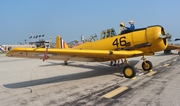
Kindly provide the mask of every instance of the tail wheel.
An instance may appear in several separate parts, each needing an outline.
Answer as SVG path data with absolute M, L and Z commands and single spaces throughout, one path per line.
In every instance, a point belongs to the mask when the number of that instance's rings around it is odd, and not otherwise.
M 124 76 L 127 78 L 132 78 L 136 76 L 136 69 L 132 66 L 127 65 L 127 66 L 124 67 L 123 72 Z
M 142 67 L 144 71 L 150 71 L 151 70 L 153 66 L 151 62 L 150 61 L 146 61 L 142 63 Z M 145 62 L 146 62 L 146 63 L 145 64 Z

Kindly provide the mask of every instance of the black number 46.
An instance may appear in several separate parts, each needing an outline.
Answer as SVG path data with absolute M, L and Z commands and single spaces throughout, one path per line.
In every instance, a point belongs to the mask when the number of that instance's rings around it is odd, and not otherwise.
M 120 46 L 130 46 L 131 45 L 130 42 L 126 42 L 126 37 L 125 36 L 121 37 L 120 37 L 118 41 L 118 38 L 115 39 L 112 44 L 114 47 L 116 44 L 117 48 L 120 44 Z

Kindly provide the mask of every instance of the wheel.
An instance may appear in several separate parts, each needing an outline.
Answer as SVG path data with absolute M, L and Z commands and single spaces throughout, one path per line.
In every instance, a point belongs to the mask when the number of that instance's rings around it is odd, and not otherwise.
M 171 50 L 164 50 L 164 54 L 168 54 L 171 53 Z
M 136 76 L 136 69 L 132 66 L 128 65 L 124 67 L 123 72 L 124 76 L 127 78 L 132 78 Z
M 164 50 L 164 54 L 168 53 L 166 52 L 168 51 Z
M 150 71 L 151 70 L 153 66 L 151 62 L 150 61 L 146 61 L 146 65 L 144 61 L 142 64 L 142 67 L 144 71 Z
M 180 55 L 180 52 L 178 52 L 178 55 Z

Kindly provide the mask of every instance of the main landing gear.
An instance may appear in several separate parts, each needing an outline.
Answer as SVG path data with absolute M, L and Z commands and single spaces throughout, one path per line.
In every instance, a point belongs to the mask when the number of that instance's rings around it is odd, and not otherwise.
M 126 78 L 132 78 L 136 76 L 136 68 L 135 70 L 134 66 L 126 65 L 123 70 L 123 73 Z
M 128 61 L 126 57 L 125 62 L 126 66 L 124 67 L 123 72 L 124 76 L 127 78 L 132 78 L 136 76 L 136 68 L 135 70 L 134 66 L 130 66 L 129 62 Z M 142 69 L 145 71 L 150 71 L 151 70 L 153 66 L 151 62 L 145 59 L 143 55 L 142 59 L 143 61 L 142 65 Z
M 150 71 L 151 70 L 153 66 L 151 62 L 147 60 L 146 61 L 146 57 L 145 59 L 143 55 L 142 59 L 143 61 L 142 65 L 142 69 L 145 71 Z
M 126 57 L 125 59 L 125 63 L 126 65 L 123 70 L 123 73 L 126 78 L 132 78 L 136 76 L 136 68 L 135 70 L 134 66 L 130 66 L 129 62 L 128 61 Z

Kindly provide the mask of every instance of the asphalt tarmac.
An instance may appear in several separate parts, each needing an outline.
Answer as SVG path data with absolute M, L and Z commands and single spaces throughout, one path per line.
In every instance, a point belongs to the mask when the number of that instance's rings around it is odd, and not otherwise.
M 0 106 L 56 106 L 179 106 L 180 104 L 180 83 L 180 57 L 177 53 L 177 51 L 173 51 L 173 54 L 165 55 L 161 52 L 156 53 L 154 56 L 146 56 L 147 60 L 150 60 L 153 64 L 153 70 L 150 72 L 146 72 L 142 70 L 141 65 L 142 62 L 141 57 L 131 58 L 129 60 L 130 64 L 134 66 L 137 70 L 137 76 L 131 79 L 123 77 L 122 70 L 125 65 L 115 66 L 109 66 L 109 62 L 73 62 L 69 61 L 67 66 L 63 65 L 63 61 L 48 60 L 44 62 L 38 59 L 14 58 L 6 57 L 5 54 L 0 54 Z

